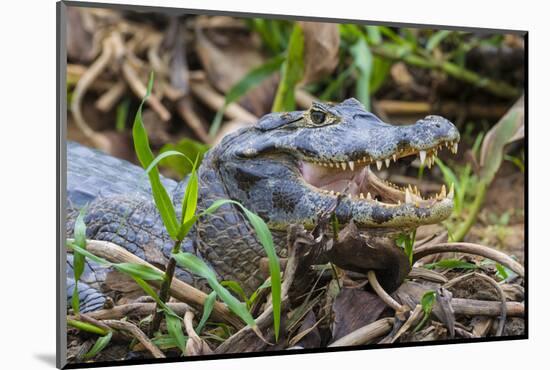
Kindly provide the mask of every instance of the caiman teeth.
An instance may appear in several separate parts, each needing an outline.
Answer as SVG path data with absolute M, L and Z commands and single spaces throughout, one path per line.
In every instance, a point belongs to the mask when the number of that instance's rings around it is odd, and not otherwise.
M 420 150 L 419 153 L 420 161 L 422 165 L 424 165 L 426 158 L 426 153 L 427 155 L 426 151 L 422 150 Z
M 452 147 L 451 150 L 452 153 L 455 154 L 458 152 L 458 144 L 459 143 L 455 142 Z
M 441 188 L 440 196 L 441 198 L 445 198 L 447 194 L 446 193 L 446 188 L 444 184 L 443 184 Z
M 386 167 L 389 168 L 390 164 L 390 158 L 386 158 L 385 161 Z
M 410 193 L 408 188 L 406 189 L 405 190 L 405 202 L 407 203 L 411 203 L 413 202 L 412 197 Z
M 377 160 L 376 163 L 377 169 L 380 170 L 382 166 L 382 162 L 381 160 Z
M 342 169 L 345 170 L 346 170 L 346 162 L 341 162 Z
M 354 163 L 353 161 L 349 161 L 348 163 L 351 171 L 355 170 L 354 169 Z

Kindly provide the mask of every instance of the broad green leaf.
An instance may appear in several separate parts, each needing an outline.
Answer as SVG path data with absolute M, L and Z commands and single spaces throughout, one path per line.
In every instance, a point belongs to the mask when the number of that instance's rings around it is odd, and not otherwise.
M 378 26 L 370 26 L 366 26 L 367 35 L 369 42 L 375 45 L 381 44 L 382 40 L 382 36 L 380 30 Z
M 304 72 L 304 37 L 302 29 L 299 24 L 296 23 L 293 28 L 286 54 L 286 58 L 282 67 L 281 79 L 276 94 L 272 109 L 273 112 L 291 111 L 295 110 L 295 102 L 294 91 L 297 84 L 302 80 Z
M 90 351 L 85 354 L 83 358 L 87 359 L 91 358 L 95 356 L 100 352 L 108 345 L 111 340 L 113 333 L 114 332 L 110 331 L 106 335 L 101 337 L 97 339 Z
M 445 259 L 437 262 L 432 263 L 424 265 L 425 268 L 430 269 L 438 268 L 443 269 L 476 269 L 479 267 L 475 264 L 463 261 L 456 259 Z
M 139 277 L 145 280 L 163 280 L 164 276 L 164 273 L 152 267 L 145 265 L 133 263 L 118 263 L 113 266 L 119 271 L 125 273 L 129 275 L 134 275 Z
M 369 47 L 364 38 L 359 38 L 357 42 L 349 49 L 354 59 L 354 63 L 357 69 L 359 75 L 356 84 L 356 94 L 357 98 L 365 107 L 368 111 L 370 108 L 370 82 L 372 69 L 373 57 Z
M 176 238 L 179 227 L 175 211 L 171 200 L 166 190 L 160 180 L 159 170 L 154 166 L 148 174 L 152 190 L 153 198 L 158 209 L 164 224 L 170 236 Z M 139 107 L 135 117 L 132 131 L 135 151 L 140 162 L 143 168 L 148 168 L 154 160 L 154 156 L 150 148 L 146 130 L 143 125 L 142 112 L 143 106 L 151 92 L 153 81 L 153 73 L 151 73 L 146 94 Z
M 487 184 L 491 183 L 502 162 L 506 144 L 516 139 L 523 137 L 524 123 L 524 101 L 522 97 L 514 105 L 485 136 L 481 149 L 480 167 L 481 165 L 480 179 Z
M 197 161 L 197 168 L 199 167 L 205 154 L 209 150 L 209 146 L 200 142 L 187 138 L 185 138 L 174 144 L 172 143 L 167 143 L 161 148 L 160 152 L 163 153 L 167 151 L 176 151 L 184 154 L 187 158 L 179 156 L 171 156 L 163 159 L 160 163 L 161 166 L 167 167 L 178 174 L 182 178 L 192 172 L 195 161 Z
M 434 50 L 443 40 L 451 34 L 451 31 L 447 30 L 442 30 L 435 32 L 428 40 L 428 41 L 426 45 L 426 50 L 430 52 Z
M 502 265 L 497 263 L 496 262 L 495 266 L 497 273 L 496 275 L 498 279 L 502 280 L 506 280 L 509 276 L 507 269 Z
M 80 320 L 67 319 L 67 325 L 83 331 L 103 336 L 108 335 L 109 331 L 95 325 L 86 322 L 78 321 Z
M 215 273 L 207 266 L 205 262 L 193 254 L 185 252 L 181 252 L 172 255 L 178 265 L 194 274 L 206 279 L 209 285 L 217 294 L 223 302 L 225 302 L 229 309 L 242 319 L 245 323 L 253 328 L 256 328 L 256 324 L 254 319 L 248 311 L 246 305 L 233 296 L 230 292 L 217 281 Z
M 213 137 L 219 129 L 226 108 L 230 104 L 238 100 L 248 92 L 274 73 L 280 70 L 281 66 L 285 60 L 284 55 L 278 55 L 259 66 L 251 70 L 236 84 L 226 93 L 224 105 L 218 111 L 210 128 L 209 134 Z
M 164 350 L 175 348 L 179 348 L 175 340 L 172 336 L 168 335 L 163 335 L 153 338 L 152 341 L 159 349 Z
M 168 313 L 165 313 L 165 316 L 167 329 L 170 335 L 175 341 L 178 348 L 184 353 L 186 348 L 187 338 L 183 333 L 181 322 L 179 318 Z
M 427 315 L 431 314 L 436 297 L 436 292 L 434 291 L 427 291 L 422 297 L 420 302 L 423 310 L 426 315 Z
M 386 80 L 390 73 L 391 68 L 393 64 L 393 61 L 388 59 L 377 56 L 373 56 L 372 61 L 372 69 L 369 89 L 370 95 L 374 95 L 383 84 Z
M 409 262 L 412 266 L 413 260 L 413 249 L 415 241 L 416 233 L 416 229 L 414 229 L 411 233 L 405 234 L 407 233 L 403 233 L 398 236 L 396 240 L 396 244 L 403 249 L 409 260 Z
M 204 303 L 203 312 L 201 318 L 201 319 L 195 330 L 198 335 L 201 333 L 207 321 L 210 316 L 214 306 L 215 300 L 216 302 L 217 293 L 213 290 L 208 296 Z

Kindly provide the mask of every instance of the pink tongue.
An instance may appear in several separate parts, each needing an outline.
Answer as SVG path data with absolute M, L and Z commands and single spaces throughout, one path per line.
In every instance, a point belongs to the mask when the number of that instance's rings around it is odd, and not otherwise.
M 349 194 L 356 196 L 365 185 L 369 168 L 366 167 L 359 171 L 340 170 L 316 165 L 305 162 L 302 162 L 301 167 L 301 172 L 305 181 L 321 189 Z

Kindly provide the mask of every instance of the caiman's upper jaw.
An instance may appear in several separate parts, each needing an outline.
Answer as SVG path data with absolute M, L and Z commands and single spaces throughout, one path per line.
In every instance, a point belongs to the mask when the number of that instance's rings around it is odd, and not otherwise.
M 371 164 L 375 166 L 380 170 L 383 166 L 389 167 L 391 163 L 408 156 L 419 155 L 420 163 L 431 168 L 439 151 L 446 147 L 451 153 L 456 154 L 458 146 L 458 139 L 443 141 L 420 150 L 409 146 L 400 149 L 384 158 L 374 158 L 368 155 L 346 162 L 317 161 L 309 158 L 302 158 L 299 162 L 299 168 L 304 181 L 316 191 L 326 196 L 347 198 L 354 210 L 353 220 L 360 226 L 400 226 L 400 222 L 411 226 L 438 222 L 446 218 L 451 212 L 454 192 L 452 186 L 448 192 L 444 184 L 440 192 L 424 198 L 416 186 L 400 187 L 389 182 L 381 179 L 371 171 Z M 376 220 L 375 216 L 380 214 L 377 210 L 383 210 L 385 220 Z M 395 217 L 389 220 L 388 213 L 394 211 Z M 371 215 L 360 215 L 362 209 Z M 400 216 L 404 219 L 399 221 Z

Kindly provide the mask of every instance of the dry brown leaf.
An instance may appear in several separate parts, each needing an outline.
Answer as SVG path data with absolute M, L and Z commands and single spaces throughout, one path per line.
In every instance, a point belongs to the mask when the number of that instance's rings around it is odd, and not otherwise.
M 264 64 L 266 59 L 261 52 L 260 48 L 253 35 L 243 34 L 242 30 L 229 28 L 211 27 L 218 18 L 201 18 L 196 30 L 196 48 L 197 54 L 206 72 L 209 82 L 220 92 L 226 93 L 236 84 L 252 69 Z M 278 83 L 279 75 L 275 74 L 250 91 L 238 102 L 246 109 L 257 116 L 261 116 L 270 110 Z
M 339 58 L 339 53 L 340 37 L 338 25 L 334 23 L 308 22 L 300 22 L 304 35 L 304 59 L 305 71 L 302 83 L 305 84 L 317 81 L 323 77 L 331 74 L 338 64 Z

